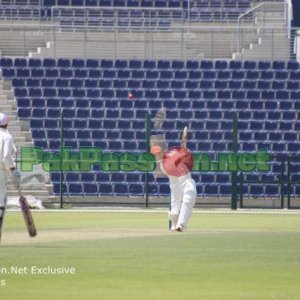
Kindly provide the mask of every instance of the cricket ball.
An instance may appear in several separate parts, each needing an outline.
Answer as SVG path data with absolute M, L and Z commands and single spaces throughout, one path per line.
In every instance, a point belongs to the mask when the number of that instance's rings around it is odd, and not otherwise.
M 183 176 L 190 172 L 192 172 L 191 171 L 193 167 L 193 156 L 190 150 L 186 148 L 177 146 L 178 147 L 172 147 L 165 152 L 162 159 L 163 166 L 165 171 L 168 175 L 178 177 Z

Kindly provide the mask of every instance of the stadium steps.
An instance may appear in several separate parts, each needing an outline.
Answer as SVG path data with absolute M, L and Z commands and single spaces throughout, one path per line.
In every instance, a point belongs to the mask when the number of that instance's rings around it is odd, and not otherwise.
M 236 45 L 236 31 L 224 25 L 221 31 L 216 29 L 212 35 L 210 28 L 203 27 L 200 31 L 186 28 L 184 33 L 178 32 L 154 32 L 150 33 L 136 32 L 119 32 L 115 38 L 114 33 L 108 32 L 88 32 L 86 38 L 88 42 L 84 45 L 85 33 L 81 32 L 56 32 L 55 38 L 56 46 L 55 49 L 52 42 L 48 42 L 45 47 L 39 47 L 36 52 L 33 51 L 29 53 L 30 57 L 38 58 L 43 57 L 66 57 L 75 58 L 79 57 L 92 58 L 103 58 L 112 59 L 116 58 L 123 59 L 143 59 L 147 58 L 156 59 L 190 59 L 219 58 L 232 59 L 232 45 Z M 245 34 L 246 39 L 253 41 L 257 40 L 257 36 L 253 33 Z M 118 39 L 118 43 L 117 48 L 113 45 L 116 37 Z M 183 40 L 183 46 L 180 45 Z
M 146 34 L 146 41 L 145 38 L 145 33 L 141 32 L 127 33 L 126 32 L 118 33 L 117 37 L 118 41 L 118 47 L 114 48 L 114 34 L 107 32 L 87 32 L 87 40 L 91 40 L 93 42 L 87 42 L 85 48 L 82 42 L 85 38 L 83 32 L 57 32 L 55 37 L 56 43 L 55 49 L 53 48 L 53 44 L 49 41 L 46 46 L 38 48 L 37 52 L 32 52 L 28 55 L 31 57 L 68 57 L 75 58 L 79 57 L 94 58 L 115 58 L 115 57 L 127 59 L 132 58 L 138 58 L 142 59 L 146 57 L 157 59 L 170 59 L 182 58 L 183 54 L 182 55 L 183 50 L 180 44 L 181 37 L 180 33 L 159 32 Z M 190 58 L 194 57 L 194 51 L 188 52 L 183 55 Z
M 33 146 L 33 144 L 28 122 L 24 121 L 19 121 L 17 117 L 16 103 L 12 97 L 13 95 L 12 93 L 11 82 L 4 80 L 0 78 L 0 111 L 6 113 L 8 116 L 10 121 L 9 126 L 9 131 L 13 136 L 16 148 L 19 151 L 21 147 L 28 146 Z M 50 195 L 51 189 L 51 185 L 49 179 L 49 174 L 44 174 L 45 181 L 40 183 L 33 180 L 26 185 L 22 187 L 24 194 L 31 195 L 35 197 L 44 201 L 50 201 L 56 198 Z M 9 179 L 8 190 L 8 196 L 18 196 L 18 193 Z M 32 175 L 32 173 L 23 173 L 21 178 Z M 38 173 L 42 174 L 42 170 Z
M 0 30 L 0 48 L 3 56 L 28 56 L 28 53 L 32 51 L 36 51 L 37 48 L 46 45 L 45 37 L 45 33 L 37 31 L 36 28 L 28 31 L 22 32 L 20 28 L 16 28 L 15 31 L 8 31 L 6 27 L 4 32 Z
M 243 49 L 242 54 L 243 59 L 247 60 L 258 59 L 266 60 L 270 59 L 277 60 L 288 60 L 290 57 L 290 52 L 289 39 L 284 36 L 277 36 L 273 42 L 271 37 L 262 36 L 257 44 L 252 43 L 249 47 L 249 49 Z
M 285 20 L 279 16 L 282 14 L 279 12 L 276 17 L 263 20 L 256 20 L 257 24 L 262 24 L 268 28 L 266 33 L 263 29 L 258 29 L 251 40 L 247 37 L 244 38 L 248 43 L 242 48 L 241 53 L 234 53 L 233 58 L 248 60 L 290 60 L 290 41 L 287 36 L 287 33 L 285 29 Z M 270 31 L 275 28 L 274 32 Z

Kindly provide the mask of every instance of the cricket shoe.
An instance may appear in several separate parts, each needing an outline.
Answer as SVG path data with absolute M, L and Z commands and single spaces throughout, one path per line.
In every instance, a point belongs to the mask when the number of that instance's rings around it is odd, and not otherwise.
M 185 229 L 185 227 L 181 225 L 177 226 L 175 230 L 179 232 L 183 232 Z

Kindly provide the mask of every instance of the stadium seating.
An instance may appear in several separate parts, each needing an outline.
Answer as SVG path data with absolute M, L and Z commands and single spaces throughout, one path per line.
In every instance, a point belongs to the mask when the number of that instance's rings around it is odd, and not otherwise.
M 91 26 L 112 26 L 116 25 L 126 27 L 134 27 L 137 29 L 142 26 L 156 26 L 165 27 L 170 25 L 170 21 L 176 19 L 184 19 L 188 17 L 191 22 L 213 21 L 214 22 L 236 20 L 240 14 L 242 14 L 251 7 L 251 0 L 191 0 L 190 3 L 186 0 L 41 0 L 23 0 L 17 1 L 12 4 L 11 1 L 0 0 L 0 18 L 13 18 L 20 19 L 39 18 L 47 20 L 53 16 L 60 19 L 62 25 L 83 25 L 87 24 Z M 145 16 L 149 13 L 145 11 L 150 8 L 155 9 L 156 16 L 152 15 L 150 19 Z M 89 7 L 87 15 L 81 9 L 85 7 Z M 117 8 L 122 8 L 117 13 L 117 18 L 115 13 Z M 56 5 L 55 11 L 50 10 Z M 189 14 L 185 13 L 187 10 L 191 10 Z M 76 9 L 69 13 L 72 8 Z M 128 10 L 124 10 L 127 6 Z
M 18 108 L 18 118 L 29 121 L 35 146 L 41 147 L 46 150 L 57 151 L 60 146 L 60 117 L 64 114 L 64 146 L 70 146 L 75 150 L 82 146 L 99 146 L 103 151 L 116 152 L 129 151 L 138 153 L 146 151 L 145 117 L 148 111 L 153 118 L 162 105 L 166 108 L 167 114 L 162 130 L 165 134 L 169 147 L 180 143 L 181 130 L 185 126 L 189 126 L 189 146 L 193 152 L 206 152 L 212 155 L 219 152 L 230 152 L 232 148 L 232 120 L 233 112 L 238 112 L 239 146 L 240 151 L 254 152 L 264 148 L 272 155 L 298 154 L 300 150 L 299 132 L 300 128 L 300 94 L 298 90 L 300 81 L 300 70 L 298 62 L 271 61 L 209 61 L 128 60 L 38 59 L 20 59 L 1 58 L 0 67 L 5 78 L 11 80 Z M 104 173 L 96 167 L 93 171 L 84 174 L 64 173 L 66 184 L 64 192 L 69 195 L 139 195 L 144 192 L 140 184 L 145 179 L 141 173 Z M 231 192 L 229 173 L 194 173 L 199 194 L 210 196 L 228 196 Z M 244 194 L 251 195 L 280 195 L 279 186 L 264 186 L 253 184 L 248 187 Z M 166 180 L 156 180 L 150 175 L 150 194 L 155 195 L 168 195 L 169 188 Z M 272 169 L 268 174 L 273 181 L 281 171 L 280 161 L 274 161 Z M 58 193 L 59 175 L 54 172 L 51 177 L 54 187 L 54 193 Z M 300 173 L 299 165 L 295 164 L 292 171 L 293 177 Z M 261 181 L 263 174 L 251 174 Z M 133 95 L 135 99 L 128 99 L 128 92 Z M 295 194 L 300 189 L 292 189 Z

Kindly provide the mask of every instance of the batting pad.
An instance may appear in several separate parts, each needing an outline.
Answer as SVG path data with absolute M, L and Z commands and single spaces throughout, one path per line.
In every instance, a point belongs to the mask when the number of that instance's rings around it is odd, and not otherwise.
M 193 208 L 195 204 L 196 200 L 196 193 L 192 190 L 188 190 L 188 191 L 184 193 L 179 215 L 177 226 L 180 226 L 187 227 L 187 225 L 191 217 Z
M 177 214 L 171 214 L 171 212 L 168 212 L 168 216 L 170 221 L 171 221 L 171 229 L 175 229 L 176 225 L 177 224 L 179 215 Z

